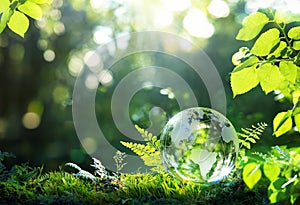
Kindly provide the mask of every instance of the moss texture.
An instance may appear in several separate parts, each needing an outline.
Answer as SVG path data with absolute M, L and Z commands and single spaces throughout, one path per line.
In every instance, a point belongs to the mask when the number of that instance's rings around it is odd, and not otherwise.
M 232 177 L 226 181 L 208 186 L 192 183 L 179 181 L 173 178 L 168 173 L 149 173 L 121 174 L 113 180 L 108 180 L 97 178 L 97 180 L 92 180 L 88 178 L 77 177 L 62 170 L 50 172 L 42 174 L 42 168 L 32 168 L 25 165 L 19 166 L 15 165 L 10 171 L 2 171 L 0 175 L 0 204 L 153 204 L 157 205 L 162 204 L 268 204 L 267 195 L 262 187 L 249 191 L 239 177 Z

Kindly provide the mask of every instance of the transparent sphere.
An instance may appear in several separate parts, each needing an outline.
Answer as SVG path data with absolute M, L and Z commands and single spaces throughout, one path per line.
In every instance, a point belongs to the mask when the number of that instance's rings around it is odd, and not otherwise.
M 180 112 L 170 119 L 164 128 L 161 137 L 161 155 L 163 163 L 166 168 L 171 174 L 180 179 L 203 183 L 213 183 L 221 180 L 228 175 L 234 167 L 238 152 L 238 140 L 237 135 L 233 126 L 228 119 L 217 111 L 207 108 L 198 107 L 196 108 L 190 108 Z

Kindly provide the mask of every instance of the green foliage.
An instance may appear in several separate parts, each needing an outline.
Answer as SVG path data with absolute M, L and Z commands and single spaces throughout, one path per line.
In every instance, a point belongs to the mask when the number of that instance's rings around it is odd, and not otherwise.
M 159 148 L 160 146 L 160 140 L 156 137 L 158 136 L 153 136 L 152 134 L 136 125 L 136 128 L 143 138 L 145 140 L 146 144 L 135 143 L 131 142 L 127 142 L 121 141 L 121 144 L 126 147 L 130 149 L 135 153 L 143 160 L 145 165 L 150 166 L 157 167 L 162 166 L 162 163 L 160 157 L 160 152 Z
M 286 149 L 286 146 L 280 147 L 278 146 L 272 147 L 270 151 L 266 153 L 253 152 L 246 154 L 245 148 L 250 151 L 251 143 L 256 143 L 260 138 L 267 125 L 264 123 L 258 123 L 256 127 L 253 124 L 251 128 L 242 129 L 242 133 L 238 133 L 241 139 L 239 139 L 240 145 L 240 158 L 237 165 L 238 169 L 242 170 L 242 178 L 249 189 L 253 189 L 258 183 L 258 182 L 266 179 L 269 181 L 268 190 L 268 197 L 271 203 L 276 203 L 280 201 L 288 201 L 292 204 L 294 204 L 298 198 L 300 191 L 300 147 Z M 283 112 L 282 116 L 286 114 Z M 277 130 L 282 132 L 282 130 Z
M 277 203 L 280 201 L 288 201 L 293 205 L 298 198 L 300 191 L 300 148 L 286 148 L 286 146 L 278 147 L 280 146 L 274 146 L 269 152 L 265 154 L 256 152 L 252 153 L 247 156 L 243 155 L 241 162 L 240 169 L 242 169 L 242 176 L 244 181 L 249 189 L 253 189 L 259 181 L 263 179 L 263 176 L 268 179 L 269 183 L 268 188 L 268 196 L 271 203 Z
M 252 125 L 251 128 L 243 128 L 241 129 L 242 133 L 238 133 L 239 138 L 240 148 L 242 148 L 244 147 L 248 149 L 251 149 L 251 143 L 256 143 L 256 141 L 260 139 L 260 134 L 261 136 L 267 126 L 267 124 L 265 123 L 257 123 L 257 125 Z
M 67 163 L 67 165 L 77 170 L 77 174 L 73 175 L 61 170 L 47 173 L 41 174 L 42 168 L 37 167 L 33 168 L 26 165 L 16 165 L 6 174 L 0 172 L 0 204 L 103 204 L 156 204 L 214 204 L 215 202 L 222 204 L 266 204 L 266 195 L 260 193 L 247 190 L 239 177 L 232 175 L 229 182 L 222 182 L 208 186 L 190 182 L 183 182 L 176 180 L 166 172 L 148 173 L 122 174 L 115 178 L 100 178 L 97 171 L 110 176 L 99 160 L 93 158 L 94 162 L 92 165 L 96 170 L 94 175 L 88 172 L 83 170 L 77 165 L 73 163 Z M 11 156 L 7 153 L 0 153 L 0 162 L 4 156 Z M 116 154 L 118 158 L 120 153 Z
M 232 57 L 232 61 L 235 66 L 230 78 L 234 98 L 237 95 L 243 94 L 260 85 L 263 91 L 267 94 L 275 90 L 277 91 L 292 103 L 292 109 L 277 114 L 273 121 L 273 131 L 275 136 L 278 137 L 293 130 L 293 120 L 298 128 L 300 123 L 299 113 L 297 109 L 300 93 L 300 51 L 299 53 L 300 26 L 296 26 L 300 23 L 300 15 L 279 11 L 274 11 L 270 9 L 266 9 L 254 13 L 245 18 L 243 25 L 236 38 L 238 40 L 248 41 L 254 39 L 255 41 L 251 49 L 243 47 Z
M 261 179 L 262 174 L 260 168 L 259 170 L 260 164 L 253 163 L 249 163 L 244 166 L 242 174 L 243 178 L 244 181 L 249 188 L 252 189 L 257 182 Z
M 246 41 L 251 40 L 257 36 L 265 25 L 269 22 L 269 18 L 264 14 L 259 12 L 257 12 L 250 15 L 243 20 L 243 26 L 241 30 L 239 32 L 236 38 L 238 40 L 244 40 Z
M 285 133 L 292 129 L 292 116 L 291 118 L 292 112 L 290 111 L 286 112 L 281 112 L 276 115 L 273 121 L 274 133 L 276 137 L 280 136 Z
M 1 0 L 0 11 L 1 16 L 0 25 L 0 33 L 8 26 L 12 31 L 22 37 L 24 37 L 24 35 L 27 31 L 29 27 L 29 20 L 27 16 L 28 16 L 36 20 L 40 20 L 43 15 L 43 6 L 46 4 L 50 5 L 52 2 L 52 0 Z

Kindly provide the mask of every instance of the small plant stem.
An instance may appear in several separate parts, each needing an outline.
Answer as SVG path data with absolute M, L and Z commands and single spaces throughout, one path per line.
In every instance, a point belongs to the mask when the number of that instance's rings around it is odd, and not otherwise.
M 292 46 L 287 36 L 285 30 L 284 32 L 285 24 L 284 24 L 283 28 L 278 22 L 274 21 L 274 22 L 282 33 L 283 33 L 284 38 L 286 41 L 289 47 L 294 51 L 295 51 Z

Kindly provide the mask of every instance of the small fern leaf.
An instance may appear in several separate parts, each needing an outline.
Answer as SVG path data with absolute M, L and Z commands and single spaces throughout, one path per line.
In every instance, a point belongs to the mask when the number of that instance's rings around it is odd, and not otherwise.
M 248 138 L 248 142 L 249 141 L 252 143 L 256 143 L 256 140 L 253 138 Z
M 251 144 L 248 142 L 243 142 L 243 144 L 247 149 L 251 149 Z
M 67 163 L 66 162 L 65 166 L 69 166 L 75 169 L 80 172 L 82 170 L 77 164 L 73 163 L 69 163 L 71 162 Z
M 78 173 L 74 174 L 73 175 L 77 177 L 81 177 L 86 179 L 90 179 L 96 181 L 97 179 L 97 177 L 96 177 L 92 174 L 87 171 L 83 170 L 80 170 Z
M 240 137 L 239 141 L 241 145 L 240 147 L 244 147 L 243 146 L 248 149 L 252 148 L 251 147 L 251 143 L 253 144 L 257 142 L 260 138 L 260 136 L 264 131 L 267 125 L 266 123 L 257 123 L 257 125 L 252 125 L 251 128 L 243 128 L 241 129 L 242 133 L 238 133 L 239 138 Z

